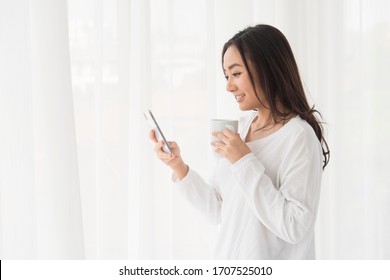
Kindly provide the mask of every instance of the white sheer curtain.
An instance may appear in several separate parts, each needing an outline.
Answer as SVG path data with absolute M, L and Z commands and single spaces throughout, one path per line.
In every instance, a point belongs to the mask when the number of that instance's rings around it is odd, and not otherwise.
M 220 65 L 220 53 L 223 43 L 240 29 L 258 23 L 268 23 L 281 29 L 290 41 L 298 62 L 308 95 L 324 116 L 331 153 L 331 161 L 324 174 L 322 195 L 317 224 L 317 257 L 321 259 L 390 259 L 390 251 L 388 215 L 390 211 L 390 180 L 387 176 L 390 133 L 387 127 L 390 84 L 388 77 L 390 61 L 390 3 L 384 0 L 276 1 L 262 0 L 226 1 L 154 0 L 68 0 L 69 42 L 67 30 L 65 1 L 20 1 L 7 2 L 0 0 L 0 62 L 1 149 L 0 184 L 0 252 L 2 258 L 83 258 L 94 259 L 184 259 L 211 258 L 217 231 L 173 191 L 169 170 L 154 157 L 151 144 L 147 138 L 148 129 L 141 112 L 150 107 L 159 119 L 167 136 L 180 144 L 183 156 L 190 166 L 206 177 L 210 168 L 208 122 L 211 117 L 237 117 L 241 114 L 229 94 L 225 94 L 225 84 Z
M 0 115 L 0 225 L 0 259 L 75 259 L 84 258 L 83 232 L 82 228 L 79 178 L 77 160 L 69 53 L 66 2 L 57 0 L 22 1 L 0 1 Z

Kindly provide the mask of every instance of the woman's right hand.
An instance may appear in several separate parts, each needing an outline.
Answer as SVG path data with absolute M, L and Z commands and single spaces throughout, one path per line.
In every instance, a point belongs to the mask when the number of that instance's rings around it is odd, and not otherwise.
M 155 143 L 154 150 L 158 158 L 171 168 L 176 174 L 180 180 L 185 177 L 188 172 L 188 167 L 183 161 L 180 153 L 180 149 L 176 142 L 168 141 L 168 145 L 173 153 L 172 154 L 164 152 L 161 148 L 165 145 L 164 141 L 158 141 L 154 130 L 151 130 L 149 134 L 149 138 Z

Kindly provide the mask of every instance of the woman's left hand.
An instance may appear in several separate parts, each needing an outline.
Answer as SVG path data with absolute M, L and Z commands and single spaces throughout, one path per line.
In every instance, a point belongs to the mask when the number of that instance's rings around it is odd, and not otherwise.
M 233 164 L 241 158 L 252 151 L 250 149 L 247 145 L 240 137 L 238 133 L 235 133 L 228 129 L 224 129 L 224 132 L 213 132 L 212 135 L 216 137 L 223 142 L 213 142 L 210 144 L 214 147 L 217 154 L 222 154 L 226 158 Z

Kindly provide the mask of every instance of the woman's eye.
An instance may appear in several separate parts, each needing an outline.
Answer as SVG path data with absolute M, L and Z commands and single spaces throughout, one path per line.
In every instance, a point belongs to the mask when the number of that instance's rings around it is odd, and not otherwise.
M 239 77 L 241 74 L 241 72 L 236 72 L 238 73 L 233 73 L 232 76 L 237 77 Z M 227 75 L 225 75 L 225 79 L 228 80 L 229 78 L 229 76 Z

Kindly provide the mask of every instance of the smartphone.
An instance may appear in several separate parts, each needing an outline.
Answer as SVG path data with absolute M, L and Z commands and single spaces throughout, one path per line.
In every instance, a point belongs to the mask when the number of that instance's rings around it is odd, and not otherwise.
M 156 137 L 158 141 L 159 141 L 163 140 L 165 144 L 162 148 L 163 151 L 167 153 L 173 154 L 172 150 L 171 150 L 163 133 L 154 116 L 150 109 L 144 112 L 144 116 L 148 122 L 151 127 L 151 128 L 155 130 Z

